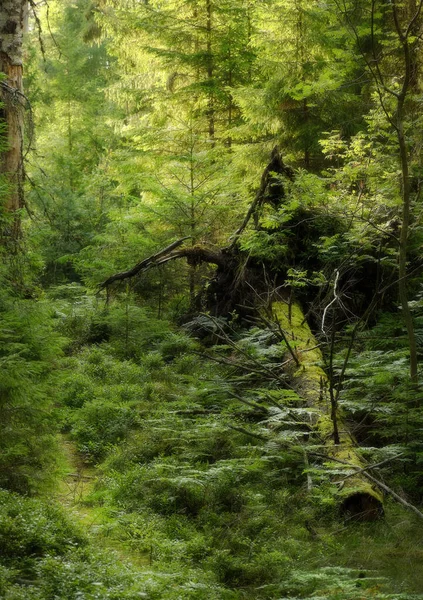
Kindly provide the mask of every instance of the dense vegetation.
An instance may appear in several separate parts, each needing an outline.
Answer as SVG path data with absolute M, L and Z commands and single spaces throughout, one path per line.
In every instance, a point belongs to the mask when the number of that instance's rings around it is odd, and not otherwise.
M 150 600 L 423 599 L 423 470 L 421 359 L 423 354 L 421 102 L 423 2 L 251 0 L 50 0 L 30 3 L 29 29 L 24 46 L 24 180 L 17 194 L 14 179 L 1 168 L 0 277 L 0 598 L 7 600 Z M 6 72 L 1 81 L 0 156 L 6 156 L 10 89 Z M 11 206 L 12 194 L 20 197 L 21 209 Z

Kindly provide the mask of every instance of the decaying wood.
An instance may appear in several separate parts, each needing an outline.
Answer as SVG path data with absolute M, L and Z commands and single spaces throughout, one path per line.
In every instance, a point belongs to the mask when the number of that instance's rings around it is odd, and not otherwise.
M 402 453 L 394 457 L 385 460 L 373 465 L 369 465 L 360 469 L 355 465 L 343 460 L 334 457 L 330 457 L 331 460 L 352 468 L 356 469 L 356 472 L 351 475 L 347 475 L 344 479 L 362 474 L 375 484 L 378 487 L 390 495 L 399 503 L 416 514 L 423 519 L 423 513 L 413 505 L 400 496 L 393 490 L 383 482 L 382 482 L 369 473 L 367 472 L 377 468 L 402 456 Z M 312 454 L 324 458 L 330 458 L 322 454 L 313 452 Z
M 413 505 L 408 502 L 402 498 L 393 490 L 388 486 L 382 482 L 378 480 L 365 470 L 362 474 L 385 492 L 392 496 L 396 501 L 419 516 L 419 517 L 423 519 L 423 513 L 420 511 Z
M 100 289 L 107 287 L 117 281 L 121 281 L 135 276 L 142 271 L 146 270 L 150 267 L 158 264 L 158 261 L 164 257 L 168 257 L 174 249 L 182 245 L 189 237 L 184 237 L 172 243 L 157 253 L 143 260 L 130 269 L 113 275 L 100 284 Z
M 179 239 L 157 253 L 143 260 L 130 269 L 114 274 L 100 284 L 98 288 L 103 289 L 116 282 L 131 278 L 153 267 L 181 258 L 186 258 L 188 264 L 196 266 L 202 263 L 214 264 L 223 269 L 227 268 L 235 261 L 239 266 L 243 256 L 236 252 L 238 238 L 247 226 L 252 216 L 257 214 L 260 207 L 267 202 L 279 204 L 285 193 L 281 179 L 282 175 L 293 181 L 294 174 L 292 169 L 284 164 L 279 150 L 276 146 L 272 152 L 271 159 L 263 173 L 260 186 L 243 222 L 239 229 L 235 232 L 233 241 L 230 247 L 217 251 L 211 250 L 207 247 L 198 245 L 184 248 L 180 248 L 185 240 L 189 240 L 189 236 Z
M 354 466 L 358 473 L 346 479 L 340 492 L 340 504 L 345 512 L 367 520 L 377 518 L 383 511 L 382 504 L 383 498 L 378 488 L 373 486 L 369 479 L 366 467 L 356 450 L 355 442 L 346 428 L 341 416 L 337 410 L 338 435 L 334 437 L 334 432 L 329 395 L 329 380 L 321 366 L 322 358 L 320 347 L 313 335 L 298 304 L 293 302 L 290 294 L 289 301 L 280 298 L 273 302 L 273 317 L 270 325 L 281 334 L 281 338 L 286 342 L 288 360 L 284 361 L 285 373 L 271 371 L 271 376 L 286 387 L 289 376 L 288 386 L 294 388 L 307 405 L 314 407 L 318 416 L 312 426 L 325 445 L 329 456 L 334 460 L 345 461 Z M 100 285 L 101 290 L 116 282 L 130 278 L 151 268 L 179 258 L 186 258 L 189 264 L 211 263 L 216 265 L 220 279 L 215 278 L 222 287 L 222 280 L 229 289 L 222 290 L 227 294 L 235 289 L 239 297 L 240 271 L 246 278 L 256 271 L 256 277 L 263 277 L 262 287 L 269 286 L 262 265 L 249 267 L 249 257 L 238 248 L 238 239 L 253 217 L 258 223 L 258 209 L 266 202 L 278 203 L 284 194 L 281 179 L 282 174 L 291 179 L 293 174 L 283 163 L 279 151 L 275 148 L 270 162 L 263 174 L 259 190 L 240 228 L 236 231 L 232 245 L 220 251 L 212 251 L 204 246 L 181 247 L 186 238 L 179 239 L 157 253 L 141 261 L 131 269 L 111 276 Z M 265 436 L 259 435 L 237 427 L 230 428 L 258 439 L 267 440 Z M 233 344 L 224 333 L 218 329 L 216 335 L 222 336 L 229 345 Z M 259 367 L 251 363 L 251 357 L 247 357 L 252 370 Z M 248 280 L 244 288 L 254 288 Z M 256 291 L 256 305 L 260 295 Z M 266 369 L 260 364 L 260 371 Z M 243 399 L 243 404 L 251 404 Z M 309 477 L 308 486 L 312 485 Z
M 234 234 L 234 239 L 232 243 L 232 247 L 236 244 L 241 233 L 245 230 L 253 216 L 257 221 L 257 214 L 259 209 L 266 201 L 273 202 L 280 202 L 284 196 L 283 186 L 280 180 L 280 176 L 285 176 L 291 180 L 295 177 L 292 169 L 284 164 L 278 147 L 277 146 L 272 150 L 271 160 L 269 164 L 265 169 L 262 175 L 261 180 L 260 187 L 256 194 L 254 199 L 249 208 L 242 224 Z
M 345 475 L 342 480 L 339 481 L 334 483 L 342 483 L 347 479 L 355 474 L 379 468 L 382 466 L 394 461 L 401 457 L 405 453 L 400 453 L 395 456 L 386 459 L 375 464 L 365 466 L 354 473 Z
M 275 301 L 273 307 L 274 317 L 284 331 L 295 351 L 300 366 L 294 364 L 290 370 L 291 384 L 300 396 L 304 399 L 308 406 L 319 409 L 314 424 L 315 430 L 327 448 L 328 457 L 340 461 L 344 460 L 353 466 L 358 471 L 354 476 L 347 478 L 340 492 L 341 504 L 341 510 L 364 520 L 370 520 L 378 517 L 383 511 L 383 498 L 379 490 L 366 480 L 366 466 L 356 450 L 356 443 L 344 423 L 340 411 L 336 414 L 337 436 L 334 435 L 334 424 L 332 418 L 332 409 L 330 399 L 328 378 L 321 366 L 323 359 L 321 351 L 308 325 L 305 321 L 303 313 L 298 303 L 294 303 L 290 308 L 286 301 Z

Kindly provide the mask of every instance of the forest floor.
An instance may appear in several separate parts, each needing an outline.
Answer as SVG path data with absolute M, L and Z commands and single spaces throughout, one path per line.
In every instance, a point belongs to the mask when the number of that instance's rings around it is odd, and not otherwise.
M 73 522 L 81 528 L 94 545 L 104 550 L 112 551 L 118 561 L 135 570 L 144 569 L 152 564 L 149 555 L 135 551 L 129 547 L 128 542 L 122 539 L 119 533 L 118 518 L 94 501 L 92 497 L 95 492 L 96 483 L 99 476 L 96 468 L 85 463 L 74 442 L 64 435 L 61 439 L 62 458 L 61 467 L 62 474 L 57 491 L 57 498 Z
M 62 459 L 62 474 L 57 491 L 57 498 L 73 522 L 82 529 L 94 546 L 112 554 L 123 567 L 139 573 L 149 571 L 152 565 L 151 557 L 134 549 L 122 535 L 122 528 L 119 522 L 119 510 L 113 511 L 102 506 L 96 497 L 96 483 L 100 481 L 102 474 L 97 468 L 86 464 L 73 441 L 63 434 L 61 439 Z M 411 524 L 404 513 L 404 520 L 399 522 L 397 516 L 392 513 L 391 518 L 372 524 L 358 525 L 354 528 L 346 527 L 348 540 L 335 542 L 336 535 L 333 540 L 328 532 L 322 533 L 326 538 L 328 534 L 331 541 L 320 561 L 320 568 L 330 570 L 337 561 L 331 554 L 344 551 L 348 545 L 349 551 L 340 562 L 349 568 L 367 570 L 367 575 L 371 580 L 376 575 L 375 581 L 382 580 L 395 582 L 407 581 L 406 589 L 421 593 L 421 573 L 414 567 L 421 562 L 423 549 L 411 532 Z M 364 595 L 363 599 L 374 595 Z M 377 585 L 378 593 L 382 593 Z M 398 528 L 403 531 L 394 531 Z M 332 543 L 334 547 L 331 552 Z

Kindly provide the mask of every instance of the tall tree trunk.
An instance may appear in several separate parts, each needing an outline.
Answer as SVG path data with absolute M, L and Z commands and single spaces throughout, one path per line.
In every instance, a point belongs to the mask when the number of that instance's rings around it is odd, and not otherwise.
M 410 376 L 412 383 L 418 384 L 418 370 L 417 345 L 413 317 L 408 303 L 407 284 L 407 258 L 408 240 L 410 225 L 411 205 L 410 167 L 411 159 L 406 137 L 405 126 L 406 117 L 405 106 L 411 94 L 418 92 L 418 81 L 417 45 L 414 36 L 421 32 L 421 24 L 422 0 L 417 8 L 415 0 L 409 0 L 407 8 L 409 12 L 405 24 L 401 24 L 401 17 L 395 0 L 392 1 L 392 12 L 397 35 L 402 47 L 404 66 L 404 71 L 401 91 L 396 94 L 397 107 L 396 105 L 395 126 L 398 142 L 401 170 L 402 220 L 399 248 L 399 295 L 403 314 L 408 336 L 410 356 Z
M 13 224 L 10 234 L 13 240 L 19 236 L 19 210 L 23 204 L 23 194 L 22 190 L 23 180 L 23 139 L 25 99 L 23 92 L 22 78 L 23 74 L 22 53 L 22 42 L 27 20 L 28 10 L 27 0 L 2 0 L 0 4 L 0 71 L 5 75 L 1 83 L 1 93 L 0 97 L 2 104 L 0 111 L 0 120 L 5 124 L 7 146 L 5 151 L 0 154 L 0 173 L 6 174 L 9 184 L 9 190 L 6 198 L 5 207 L 7 211 L 13 214 Z
M 207 16 L 206 23 L 207 45 L 207 77 L 209 88 L 208 109 L 207 113 L 208 119 L 208 130 L 209 138 L 214 148 L 215 140 L 215 114 L 214 99 L 213 82 L 214 70 L 212 48 L 212 23 L 213 9 L 211 0 L 206 0 L 206 10 Z

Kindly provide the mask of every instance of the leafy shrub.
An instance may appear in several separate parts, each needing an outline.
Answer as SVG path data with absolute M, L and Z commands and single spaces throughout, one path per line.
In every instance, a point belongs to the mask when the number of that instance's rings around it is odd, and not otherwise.
M 195 516 L 205 504 L 205 497 L 204 484 L 200 477 L 202 473 L 193 469 L 187 470 L 171 463 L 157 462 L 146 466 L 135 467 L 123 477 L 116 480 L 115 493 L 115 498 L 117 502 L 133 509 L 140 506 L 140 502 L 161 515 L 170 515 L 176 513 Z
M 0 361 L 2 373 L 0 384 L 0 421 L 2 425 L 2 434 L 0 438 L 0 486 L 24 493 L 31 493 L 39 489 L 50 480 L 54 470 L 56 445 L 55 440 L 57 425 L 47 385 L 47 376 L 57 365 L 57 359 L 61 356 L 64 339 L 54 332 L 51 308 L 47 304 L 31 301 L 11 300 L 3 290 L 0 294 Z
M 95 387 L 92 381 L 88 376 L 81 373 L 72 373 L 74 374 L 64 377 L 60 382 L 62 391 L 61 400 L 63 404 L 71 408 L 82 408 L 83 405 L 93 399 L 95 392 Z
M 116 557 L 103 555 L 91 549 L 90 553 L 78 551 L 71 553 L 64 557 L 56 556 L 50 556 L 39 562 L 37 572 L 41 591 L 45 600 L 78 600 L 82 598 L 89 600 L 133 600 L 149 596 L 144 592 L 145 584 L 131 571 L 116 564 Z
M 161 342 L 158 348 L 165 361 L 168 362 L 189 353 L 196 348 L 196 345 L 192 339 L 182 333 L 169 333 L 163 342 Z
M 103 320 L 104 310 L 98 307 L 98 303 L 95 295 L 91 293 L 83 286 L 78 283 L 74 282 L 72 283 L 53 286 L 48 289 L 47 293 L 55 309 L 56 328 L 68 338 L 67 353 L 70 354 L 76 351 L 85 344 L 90 343 L 98 343 L 104 341 L 108 336 L 107 326 Z
M 125 306 L 119 305 L 112 305 L 104 319 L 104 323 L 108 326 L 110 333 L 109 344 L 115 356 L 122 359 L 130 359 L 139 360 L 147 349 L 163 340 L 169 334 L 169 324 L 162 320 L 155 319 L 151 313 L 145 309 L 129 303 Z
M 71 548 L 86 544 L 86 539 L 69 522 L 62 511 L 57 507 L 45 504 L 38 500 L 25 498 L 0 489 L 0 555 L 7 565 L 21 566 L 24 558 L 40 557 L 46 554 L 62 554 Z
M 269 551 L 253 552 L 252 547 L 253 541 L 248 540 L 248 545 L 242 550 L 238 548 L 227 549 L 215 552 L 209 562 L 214 570 L 217 574 L 219 581 L 232 588 L 252 586 L 258 586 L 267 584 L 279 576 L 286 575 L 284 571 L 289 563 L 289 558 L 281 552 L 275 551 Z
M 401 486 L 407 493 L 412 494 L 420 501 L 423 497 L 423 477 L 421 472 L 420 463 L 423 452 L 423 446 L 420 433 L 423 426 L 423 416 L 419 406 L 420 398 L 420 390 L 410 382 L 407 354 L 401 346 L 395 350 L 391 350 L 393 342 L 389 334 L 393 325 L 392 319 L 384 319 L 384 327 L 380 324 L 364 336 L 364 340 L 372 347 L 379 346 L 387 349 L 369 350 L 365 347 L 351 357 L 346 373 L 347 377 L 340 395 L 340 401 L 350 419 L 357 423 L 354 433 L 361 444 L 372 449 L 369 453 L 378 461 L 402 452 L 402 461 L 390 463 L 389 468 L 395 484 Z M 382 339 L 382 331 L 386 332 L 387 340 Z
M 124 445 L 120 445 L 106 461 L 104 467 L 105 470 L 109 469 L 123 472 L 134 467 L 134 465 L 147 463 L 158 457 L 170 456 L 176 453 L 178 449 L 175 446 L 174 439 L 163 434 L 163 429 L 159 428 L 155 429 L 153 424 L 150 420 L 148 429 L 140 431 L 134 431 L 129 437 Z
M 208 423 L 198 427 L 195 435 L 191 435 L 192 441 L 190 446 L 191 450 L 191 455 L 195 455 L 196 459 L 212 464 L 218 461 L 228 459 L 236 455 L 238 449 L 234 440 L 234 435 L 228 433 L 227 429 L 215 427 Z
M 112 445 L 125 438 L 132 427 L 134 427 L 137 421 L 135 410 L 133 406 L 119 404 L 112 401 L 98 398 L 94 401 L 83 406 L 74 420 L 74 425 L 72 431 L 73 438 L 77 441 L 80 451 L 90 460 L 98 460 L 104 457 L 107 449 Z

